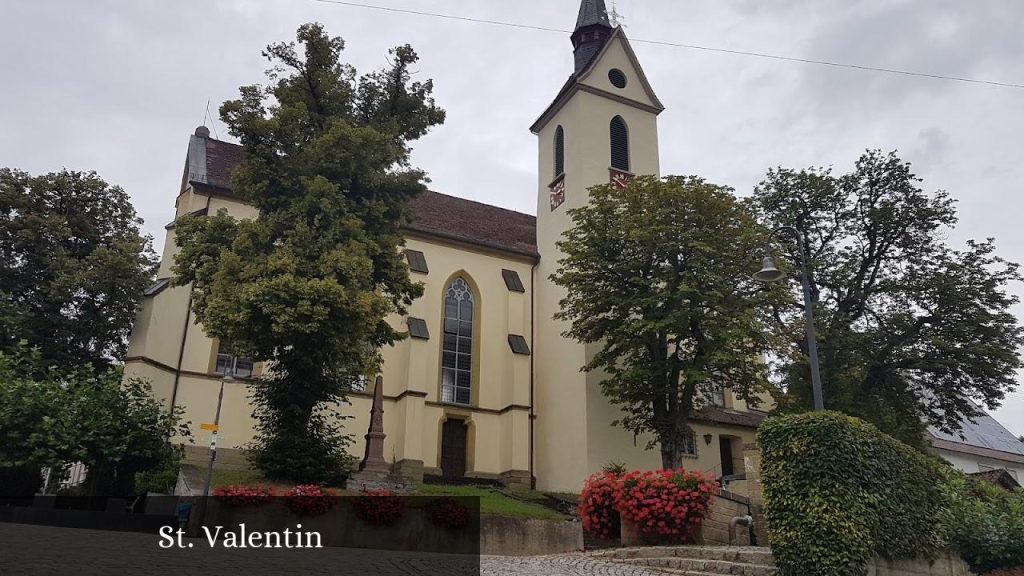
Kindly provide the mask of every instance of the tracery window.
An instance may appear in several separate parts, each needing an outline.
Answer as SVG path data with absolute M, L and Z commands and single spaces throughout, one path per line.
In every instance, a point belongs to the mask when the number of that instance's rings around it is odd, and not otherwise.
M 444 302 L 444 318 L 442 352 L 441 402 L 464 404 L 471 404 L 473 340 L 474 336 L 474 296 L 471 288 L 463 277 L 455 279 L 447 289 Z

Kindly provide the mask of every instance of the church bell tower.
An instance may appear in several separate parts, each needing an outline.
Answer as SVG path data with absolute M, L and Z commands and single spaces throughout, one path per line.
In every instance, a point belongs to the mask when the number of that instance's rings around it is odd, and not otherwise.
M 537 224 L 537 245 L 541 258 L 536 271 L 535 398 L 535 470 L 539 488 L 551 490 L 578 490 L 586 477 L 613 460 L 638 468 L 660 467 L 658 452 L 642 450 L 647 441 L 611 424 L 621 413 L 600 394 L 600 374 L 579 371 L 595 351 L 562 336 L 568 325 L 553 319 L 565 292 L 549 280 L 562 256 L 555 244 L 573 224 L 566 210 L 587 204 L 589 187 L 607 183 L 623 186 L 636 174 L 659 175 L 657 116 L 664 109 L 650 85 L 622 28 L 611 26 L 604 0 L 582 0 L 575 28 L 570 38 L 573 50 L 572 72 L 553 101 L 530 128 L 539 141 Z

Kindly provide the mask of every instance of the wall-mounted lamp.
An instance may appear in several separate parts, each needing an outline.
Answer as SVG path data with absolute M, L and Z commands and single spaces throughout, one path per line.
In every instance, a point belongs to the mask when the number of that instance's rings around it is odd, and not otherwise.
M 706 445 L 710 445 L 712 441 L 713 436 L 709 433 L 703 435 Z

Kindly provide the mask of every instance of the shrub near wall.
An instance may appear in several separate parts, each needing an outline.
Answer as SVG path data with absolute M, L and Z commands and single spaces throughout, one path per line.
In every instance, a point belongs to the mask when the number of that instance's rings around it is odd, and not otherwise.
M 775 561 L 782 574 L 794 576 L 843 576 L 865 574 L 867 561 L 875 555 L 890 559 L 930 557 L 946 545 L 951 514 L 947 480 L 949 472 L 939 463 L 860 420 L 836 412 L 819 412 L 770 418 L 762 424 L 757 435 L 762 454 L 761 469 L 766 517 Z
M 954 507 L 955 513 L 952 541 L 973 571 L 980 574 L 999 569 L 1018 569 L 1020 574 L 1024 574 L 1024 487 L 1012 492 L 984 481 L 970 481 L 958 473 L 953 482 L 955 501 Z

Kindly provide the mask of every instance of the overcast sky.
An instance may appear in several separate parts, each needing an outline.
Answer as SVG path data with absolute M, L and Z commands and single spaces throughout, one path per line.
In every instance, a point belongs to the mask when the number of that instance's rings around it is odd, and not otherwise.
M 236 96 L 239 85 L 263 82 L 266 65 L 259 51 L 270 42 L 292 39 L 299 24 L 316 20 L 347 41 L 344 57 L 362 72 L 384 65 L 388 47 L 410 42 L 422 56 L 417 78 L 434 78 L 436 99 L 448 112 L 448 121 L 415 145 L 414 161 L 429 173 L 434 190 L 534 214 L 536 202 L 536 143 L 528 128 L 572 71 L 571 48 L 567 34 L 500 27 L 301 0 L 6 0 L 0 10 L 0 165 L 38 173 L 62 169 L 93 170 L 127 190 L 159 250 L 163 243 L 163 225 L 172 219 L 189 135 L 203 120 L 208 99 L 213 117 L 220 102 Z M 666 110 L 659 119 L 661 163 L 663 173 L 696 173 L 747 194 L 770 166 L 831 165 L 844 172 L 865 148 L 897 149 L 912 162 L 926 189 L 947 189 L 959 202 L 961 222 L 948 238 L 957 247 L 966 239 L 995 236 L 1001 256 L 1024 263 L 1024 189 L 1024 90 L 793 63 L 634 42 L 634 48 Z M 1024 4 L 1019 0 L 900 0 L 865 2 L 833 0 L 619 0 L 629 38 L 657 40 L 1024 84 Z M 364 0 L 372 4 L 557 28 L 573 27 L 579 0 Z M 994 415 L 1016 434 L 1024 434 L 1024 392 L 1015 391 Z M 225 140 L 226 128 L 217 120 L 210 125 Z

